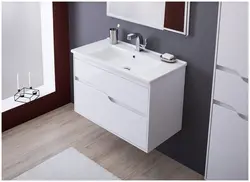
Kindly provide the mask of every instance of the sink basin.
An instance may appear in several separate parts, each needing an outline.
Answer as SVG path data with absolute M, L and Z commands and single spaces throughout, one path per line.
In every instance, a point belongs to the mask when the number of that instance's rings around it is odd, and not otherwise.
M 98 50 L 90 54 L 89 55 L 89 56 L 93 56 L 95 58 L 105 62 L 120 69 L 124 70 L 133 74 L 137 74 L 144 73 L 158 66 L 161 62 L 155 60 L 142 54 L 138 54 L 138 53 L 134 51 L 130 51 L 130 52 L 124 49 L 119 48 L 114 46 L 110 46 L 99 50 Z
M 160 60 L 160 54 L 156 52 L 148 50 L 140 52 L 135 51 L 135 46 L 124 42 L 119 41 L 119 43 L 115 45 L 111 45 L 108 39 L 105 39 L 71 50 L 72 53 L 74 53 L 74 57 L 81 59 L 86 59 L 86 61 L 90 61 L 90 64 L 94 64 L 99 67 L 100 66 L 109 70 L 109 69 L 123 76 L 128 77 L 134 77 L 131 79 L 136 79 L 148 83 L 169 73 L 173 71 L 182 67 L 186 66 L 186 62 L 178 60 L 174 63 L 165 63 Z

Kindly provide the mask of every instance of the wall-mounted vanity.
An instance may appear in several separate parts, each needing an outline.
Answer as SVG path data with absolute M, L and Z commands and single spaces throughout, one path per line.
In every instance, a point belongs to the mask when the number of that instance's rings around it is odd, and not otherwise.
M 109 16 L 120 19 L 139 24 L 143 25 L 162 30 L 166 30 L 182 34 L 187 36 L 189 32 L 189 22 L 190 2 L 107 2 L 107 16 Z
M 160 54 L 152 51 L 146 50 L 141 52 L 135 51 L 134 46 L 125 42 L 121 42 L 112 46 L 107 38 L 75 49 L 71 51 L 74 55 L 74 103 L 75 111 L 100 126 L 144 151 L 149 152 L 182 129 L 182 114 L 185 76 L 186 62 L 178 60 L 174 63 L 165 63 L 160 60 Z

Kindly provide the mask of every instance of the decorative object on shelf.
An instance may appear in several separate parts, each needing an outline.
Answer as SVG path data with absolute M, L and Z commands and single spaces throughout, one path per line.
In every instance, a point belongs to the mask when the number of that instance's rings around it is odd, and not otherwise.
M 17 88 L 18 92 L 14 95 L 14 99 L 16 102 L 27 103 L 36 99 L 39 98 L 40 94 L 40 91 L 37 89 L 33 89 L 31 85 L 31 75 L 29 71 L 29 87 L 24 87 L 21 89 L 20 90 L 19 81 L 19 76 L 17 72 Z
M 21 88 L 23 89 L 18 89 L 18 91 L 14 96 L 14 100 L 18 102 L 25 103 L 27 103 L 36 99 L 39 98 L 40 94 L 40 92 L 38 89 L 34 89 L 31 87 L 29 88 L 25 87 Z

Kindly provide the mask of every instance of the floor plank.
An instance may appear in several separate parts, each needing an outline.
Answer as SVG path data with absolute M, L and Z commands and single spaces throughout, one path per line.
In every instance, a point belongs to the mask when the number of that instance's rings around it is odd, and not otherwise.
M 69 104 L 60 108 L 38 117 L 14 128 L 4 132 L 2 135 L 2 179 L 12 179 L 41 163 L 51 157 L 70 147 L 73 147 L 83 154 L 91 159 L 121 179 L 196 179 L 204 179 L 201 175 L 181 164 L 155 150 L 147 154 L 112 134 L 73 111 L 73 104 Z

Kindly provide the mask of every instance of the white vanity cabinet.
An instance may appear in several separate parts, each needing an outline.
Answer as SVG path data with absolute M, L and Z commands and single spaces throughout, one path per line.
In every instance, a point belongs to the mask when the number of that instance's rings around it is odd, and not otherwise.
M 213 92 L 209 131 L 207 152 L 206 171 L 205 178 L 209 180 L 244 180 L 248 179 L 248 55 L 248 40 L 248 2 L 223 2 L 219 4 L 217 42 L 217 50 L 215 62 Z
M 145 79 L 136 79 L 136 75 L 132 76 L 123 71 L 116 71 L 107 67 L 103 66 L 95 61 L 89 56 L 85 56 L 85 51 L 80 48 L 73 50 L 74 56 L 74 107 L 76 112 L 105 129 L 144 151 L 149 152 L 176 133 L 181 130 L 182 124 L 182 116 L 184 89 L 186 62 L 179 61 L 175 64 L 164 63 L 159 61 L 159 67 L 154 71 L 166 69 L 166 72 L 162 72 L 160 77 L 148 82 L 145 77 L 140 76 Z M 139 55 L 144 53 L 133 53 Z M 145 59 L 145 64 L 148 62 Z M 152 75 L 157 73 L 152 73 Z

